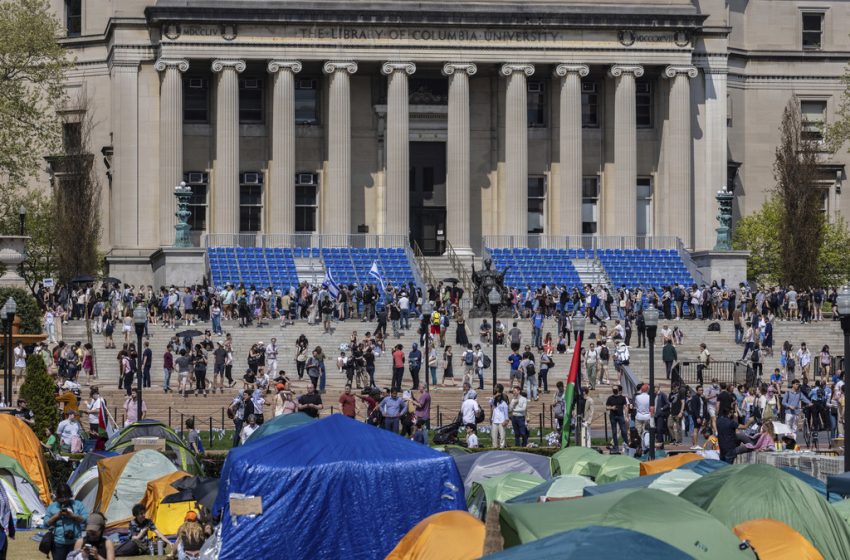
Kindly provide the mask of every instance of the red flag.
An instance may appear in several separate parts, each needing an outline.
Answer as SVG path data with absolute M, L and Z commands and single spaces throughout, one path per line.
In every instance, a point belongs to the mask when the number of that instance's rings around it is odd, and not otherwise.
M 564 397 L 565 403 L 565 416 L 563 421 L 562 432 L 561 447 L 564 448 L 569 445 L 571 432 L 570 427 L 570 421 L 575 400 L 576 391 L 581 389 L 576 387 L 580 374 L 581 361 L 580 354 L 581 354 L 582 342 L 580 334 L 576 332 L 576 340 L 567 380 Z

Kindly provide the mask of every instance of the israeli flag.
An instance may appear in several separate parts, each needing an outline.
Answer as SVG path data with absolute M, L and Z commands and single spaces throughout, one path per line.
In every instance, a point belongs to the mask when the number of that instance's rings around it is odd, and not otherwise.
M 383 291 L 386 290 L 384 278 L 380 272 L 376 260 L 374 260 L 370 269 L 369 274 L 379 282 Z
M 333 278 L 330 268 L 327 268 L 325 279 L 323 283 L 326 287 L 329 294 L 334 300 L 338 297 L 340 291 L 338 285 Z

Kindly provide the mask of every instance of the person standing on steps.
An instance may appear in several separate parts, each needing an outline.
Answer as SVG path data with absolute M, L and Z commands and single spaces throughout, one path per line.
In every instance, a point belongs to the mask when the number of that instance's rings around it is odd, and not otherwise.
M 412 381 L 412 387 L 415 388 L 419 387 L 419 375 L 422 363 L 423 356 L 415 341 L 412 345 L 412 349 L 408 356 L 408 366 Z
M 678 360 L 677 352 L 670 339 L 666 340 L 662 349 L 662 359 L 665 365 L 666 375 L 666 379 L 671 379 L 671 375 L 673 364 Z

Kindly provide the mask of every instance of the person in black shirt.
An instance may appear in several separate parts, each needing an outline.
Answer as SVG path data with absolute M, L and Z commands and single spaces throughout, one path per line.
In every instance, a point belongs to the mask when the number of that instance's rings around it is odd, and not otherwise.
M 720 459 L 730 464 L 734 463 L 735 458 L 738 453 L 738 447 L 740 443 L 752 443 L 753 439 L 743 433 L 738 432 L 738 428 L 746 428 L 748 425 L 739 424 L 737 416 L 734 409 L 730 409 L 725 415 L 718 415 L 717 420 L 717 435 Z
M 730 384 L 721 383 L 720 386 L 721 390 L 717 397 L 718 405 L 718 417 L 727 416 L 732 409 L 735 403 L 737 402 L 735 396 L 731 393 L 733 386 Z
M 609 412 L 613 435 L 613 447 L 610 454 L 620 454 L 618 439 L 618 426 L 622 435 L 624 442 L 628 442 L 628 435 L 624 411 L 627 401 L 625 397 L 621 394 L 622 390 L 622 386 L 618 385 L 612 388 L 613 393 L 606 401 L 606 408 Z
M 298 410 L 314 418 L 318 418 L 320 411 L 323 407 L 321 396 L 310 384 L 307 388 L 307 393 L 298 398 Z
M 695 393 L 688 402 L 688 410 L 693 422 L 693 430 L 692 435 L 693 447 L 696 447 L 699 440 L 699 434 L 703 427 L 708 416 L 706 399 L 703 395 L 703 385 L 698 385 L 695 390 Z

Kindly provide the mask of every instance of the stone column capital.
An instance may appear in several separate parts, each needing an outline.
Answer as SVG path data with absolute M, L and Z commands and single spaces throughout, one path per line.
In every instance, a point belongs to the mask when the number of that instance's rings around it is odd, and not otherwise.
M 457 62 L 446 62 L 442 69 L 442 74 L 445 76 L 450 76 L 456 73 L 465 73 L 469 76 L 474 76 L 477 72 L 477 65 L 473 63 Z
M 500 68 L 500 74 L 506 77 L 510 76 L 514 73 L 521 72 L 530 77 L 534 74 L 535 68 L 532 64 L 526 63 L 505 63 Z
M 357 63 L 352 61 L 328 61 L 323 66 L 323 72 L 326 74 L 332 74 L 338 71 L 344 71 L 350 74 L 356 73 L 358 69 Z
M 242 73 L 246 68 L 246 63 L 241 60 L 233 60 L 217 59 L 212 62 L 211 68 L 214 73 L 219 73 L 228 68 L 234 69 L 238 73 Z
M 614 65 L 610 68 L 609 72 L 611 76 L 616 78 L 620 77 L 624 74 L 633 74 L 635 78 L 641 78 L 644 74 L 644 68 L 639 65 Z
M 184 73 L 189 70 L 189 64 L 188 60 L 182 59 L 166 59 L 160 58 L 155 62 L 154 67 L 157 71 L 162 72 L 169 68 L 176 68 L 179 72 Z
M 665 68 L 662 74 L 665 78 L 674 78 L 679 75 L 684 75 L 690 78 L 696 78 L 698 75 L 698 71 L 695 66 L 685 65 L 672 65 Z
M 273 60 L 268 62 L 267 69 L 268 72 L 273 74 L 282 70 L 285 71 L 290 71 L 294 74 L 299 73 L 302 69 L 302 63 L 299 61 L 287 61 Z
M 390 75 L 395 72 L 403 72 L 408 75 L 412 75 L 416 70 L 415 64 L 411 62 L 391 62 L 386 62 L 382 65 L 381 70 L 382 74 L 386 75 Z
M 555 76 L 566 77 L 568 74 L 575 73 L 580 77 L 586 77 L 589 73 L 589 67 L 584 64 L 579 64 L 570 63 L 566 64 L 561 64 L 557 65 L 554 71 Z

